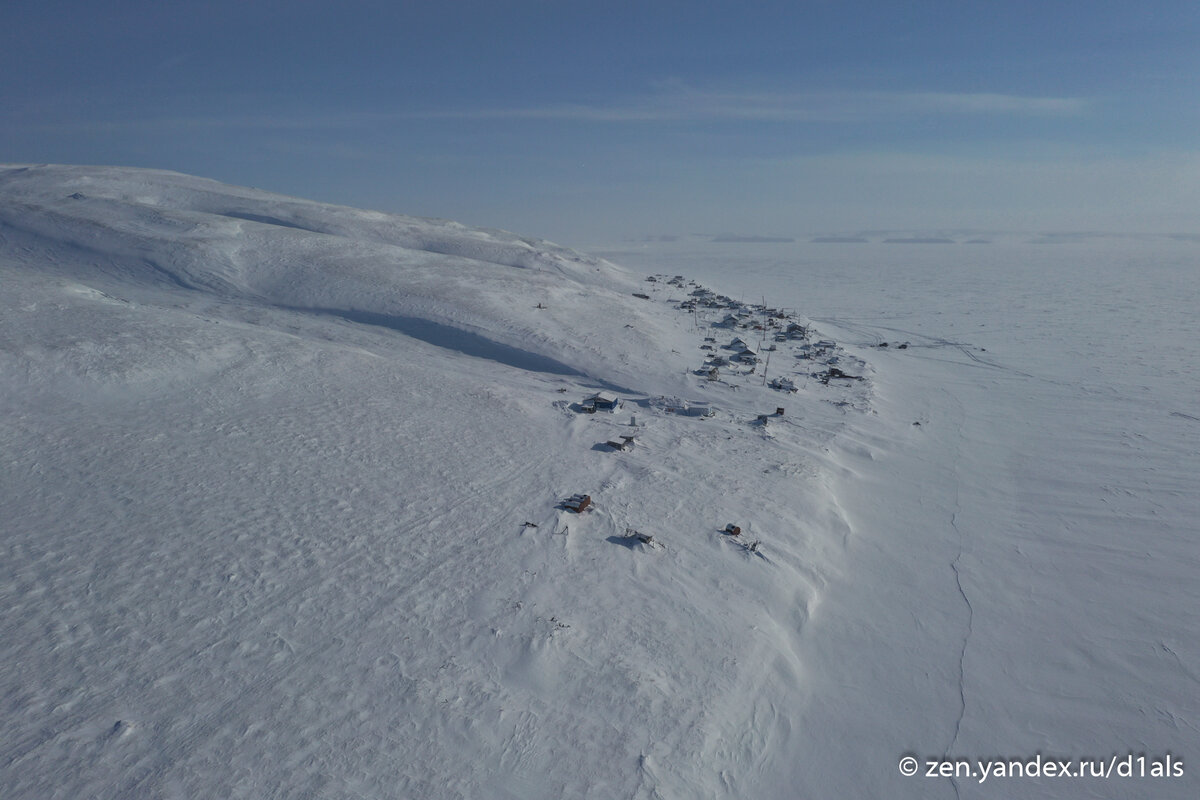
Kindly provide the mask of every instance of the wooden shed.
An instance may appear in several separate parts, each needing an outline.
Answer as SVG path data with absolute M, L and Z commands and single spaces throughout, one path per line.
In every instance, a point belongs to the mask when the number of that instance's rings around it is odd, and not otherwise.
M 607 392 L 599 392 L 587 398 L 583 402 L 583 406 L 586 408 L 590 406 L 593 410 L 614 410 L 620 406 L 620 399 L 614 394 Z
M 581 513 L 591 505 L 591 499 L 589 495 L 583 494 L 575 494 L 568 498 L 561 503 L 563 507 L 576 513 Z

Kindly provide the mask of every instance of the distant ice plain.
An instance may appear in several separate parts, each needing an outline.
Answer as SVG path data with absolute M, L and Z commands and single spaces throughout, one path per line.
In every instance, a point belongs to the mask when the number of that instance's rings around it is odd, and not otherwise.
M 818 686 L 798 728 L 814 735 L 796 737 L 796 796 L 831 796 L 829 786 L 857 784 L 861 797 L 1193 797 L 1200 780 L 1200 647 L 1200 242 L 1172 237 L 1001 235 L 986 244 L 811 243 L 731 244 L 681 241 L 599 251 L 617 264 L 690 275 L 748 301 L 795 307 L 865 355 L 875 368 L 876 413 L 851 422 L 837 495 L 852 526 L 844 580 L 829 587 L 805 640 Z M 1105 759 L 1132 755 L 1186 760 L 1185 775 L 1174 779 L 957 779 L 901 778 L 896 763 L 905 752 L 927 759 Z

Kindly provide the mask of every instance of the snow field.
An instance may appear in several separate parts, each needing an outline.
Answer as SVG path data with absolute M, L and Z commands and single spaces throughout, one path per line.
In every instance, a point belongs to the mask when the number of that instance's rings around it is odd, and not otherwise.
M 872 362 L 872 413 L 848 417 L 832 450 L 834 494 L 850 529 L 842 569 L 828 574 L 817 614 L 802 633 L 810 695 L 795 724 L 837 735 L 798 739 L 795 751 L 797 795 L 822 797 L 847 784 L 866 797 L 1193 797 L 1197 780 L 1189 769 L 1177 778 L 955 780 L 900 776 L 896 761 L 906 752 L 927 759 L 1103 759 L 1133 756 L 1186 758 L 1198 745 L 1197 555 L 1195 538 L 1200 496 L 1189 490 L 1200 470 L 1200 429 L 1188 415 L 1200 386 L 1180 365 L 1195 358 L 1197 284 L 1195 243 L 1177 239 L 1094 237 L 1052 246 L 998 238 L 989 248 L 816 246 L 704 249 L 689 245 L 609 254 L 633 266 L 683 270 L 715 284 L 736 265 L 738 286 L 749 295 L 805 299 L 819 328 Z
M 0 698 L 9 733 L 0 748 L 4 797 L 917 797 L 1194 797 L 1194 769 L 1176 780 L 992 780 L 903 778 L 896 769 L 901 754 L 932 758 L 1102 758 L 1129 753 L 1189 758 L 1200 740 L 1195 474 L 1200 473 L 1195 350 L 1196 254 L 1187 241 L 1073 240 L 1051 247 L 1002 239 L 965 251 L 946 245 L 727 245 L 699 250 L 687 243 L 619 253 L 620 260 L 663 278 L 650 283 L 602 259 L 501 232 L 312 203 L 167 173 L 72 166 L 0 169 L 0 519 L 4 520 L 0 573 Z M 797 359 L 799 343 L 778 343 L 767 375 L 793 379 L 795 394 L 763 387 L 761 363 L 704 378 L 703 361 L 737 332 L 712 329 L 718 310 L 685 312 L 693 277 L 737 297 L 768 297 L 839 346 L 817 361 Z M 600 389 L 624 399 L 616 412 L 578 413 L 571 406 Z M 591 494 L 594 509 L 577 516 L 557 506 L 574 492 Z M 708 419 L 669 412 L 681 402 L 711 406 Z M 814 378 L 833 364 L 865 381 Z M 618 453 L 603 443 L 636 432 L 636 445 Z M 730 521 L 744 529 L 739 541 L 719 532 Z
M 629 298 L 640 284 L 606 263 L 502 235 L 401 218 L 404 246 L 393 243 L 386 219 L 370 213 L 324 208 L 166 174 L 54 168 L 0 174 L 0 189 L 22 201 L 4 206 L 0 346 L 4 393 L 3 664 L 0 685 L 10 734 L 0 752 L 5 796 L 751 797 L 789 796 L 797 717 L 811 690 L 802 637 L 843 554 L 845 522 L 829 494 L 829 443 L 850 411 L 830 405 L 763 430 L 747 423 L 780 404 L 800 407 L 749 379 L 737 390 L 689 375 L 701 358 L 693 322 L 665 301 Z M 616 413 L 576 414 L 568 405 L 600 388 L 616 389 L 627 402 Z M 709 420 L 667 413 L 663 394 L 710 401 L 719 413 Z M 589 492 L 595 509 L 578 516 L 555 508 L 566 495 Z M 732 520 L 763 545 L 756 554 L 718 531 Z M 628 430 L 639 435 L 634 449 L 618 453 L 598 445 Z M 629 541 L 627 527 L 653 534 L 661 549 Z M 437 240 L 438 254 L 409 249 Z

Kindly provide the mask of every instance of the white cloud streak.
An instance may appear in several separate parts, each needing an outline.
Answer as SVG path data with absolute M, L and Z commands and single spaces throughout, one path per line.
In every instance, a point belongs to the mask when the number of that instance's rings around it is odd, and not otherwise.
M 739 121 L 849 124 L 937 116 L 981 116 L 1066 117 L 1086 114 L 1092 102 L 1078 97 L 1034 97 L 994 93 L 904 92 L 794 92 L 697 89 L 678 82 L 664 82 L 651 92 L 606 103 L 571 103 L 483 108 L 350 111 L 319 113 L 272 112 L 138 118 L 133 117 L 116 120 L 95 119 L 67 122 L 8 119 L 9 126 L 51 133 L 121 134 L 132 131 L 148 133 L 223 131 L 286 131 L 355 129 L 415 120 L 530 120 L 621 124 L 631 123 Z
M 652 122 L 718 120 L 740 121 L 789 121 L 823 123 L 856 122 L 899 117 L 945 115 L 990 115 L 1056 117 L 1081 115 L 1091 107 L 1088 99 L 1068 97 L 1034 97 L 994 93 L 896 92 L 785 92 L 700 90 L 680 85 L 672 85 L 654 93 L 609 104 L 560 104 L 539 106 L 402 113 L 407 118 L 438 119 L 520 119 L 607 122 Z

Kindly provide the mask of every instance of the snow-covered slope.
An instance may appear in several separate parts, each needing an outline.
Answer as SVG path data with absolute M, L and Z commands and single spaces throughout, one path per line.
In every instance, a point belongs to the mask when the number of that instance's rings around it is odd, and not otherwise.
M 799 394 L 778 393 L 734 369 L 715 381 L 697 374 L 714 316 L 677 308 L 693 287 L 638 279 L 607 262 L 501 232 L 312 203 L 169 173 L 124 169 L 20 166 L 0 169 L 0 450 L 0 515 L 5 521 L 0 576 L 0 700 L 5 721 L 0 788 L 4 797 L 791 797 L 795 726 L 806 693 L 803 633 L 839 563 L 846 527 L 832 489 L 839 468 L 826 447 L 847 416 L 868 410 L 870 381 L 802 381 Z M 623 398 L 617 412 L 579 413 L 579 400 L 601 389 Z M 593 497 L 593 509 L 577 516 L 558 504 L 577 491 Z M 697 404 L 714 409 L 708 418 L 679 412 Z M 631 451 L 604 445 L 635 433 Z M 744 529 L 740 539 L 719 532 L 730 521 Z M 753 425 L 783 404 L 788 414 Z
M 1195 798 L 1200 725 L 1200 564 L 1195 543 L 1200 465 L 1195 243 L 929 245 L 717 244 L 698 251 L 686 243 L 620 253 L 654 279 L 548 243 L 449 223 L 325 205 L 170 173 L 106 168 L 0 166 L 0 797 L 661 798 Z M 1011 776 L 1035 759 L 1070 763 L 1083 777 Z M 809 303 L 816 325 L 793 309 L 751 308 L 696 283 L 775 306 Z M 615 394 L 621 407 L 585 413 L 585 397 Z M 593 501 L 580 515 L 561 502 L 579 492 Z
M 494 356 L 516 359 L 539 356 L 538 365 L 564 372 L 604 373 L 610 381 L 630 378 L 621 366 L 624 352 L 650 352 L 661 335 L 656 315 L 641 313 L 628 300 L 634 279 L 609 263 L 541 241 L 439 221 L 363 211 L 282 197 L 176 174 L 153 171 L 49 166 L 6 169 L 0 178 L 4 201 L 2 225 L 8 248 L 35 262 L 40 273 L 107 282 L 139 297 L 161 290 L 264 308 L 309 312 L 390 327 L 449 348 L 492 347 Z M 553 368 L 546 359 L 563 362 Z

